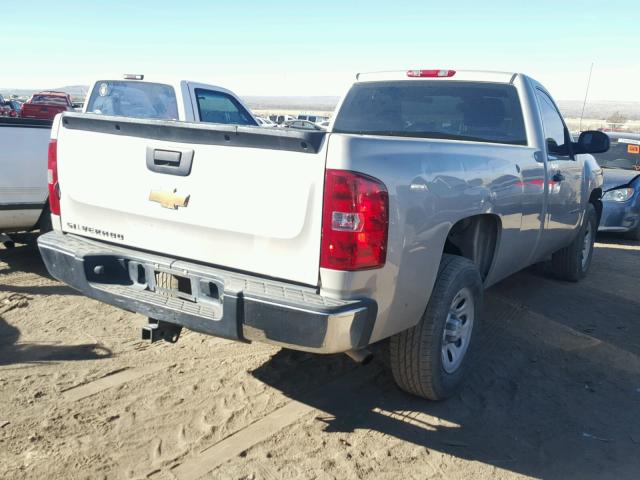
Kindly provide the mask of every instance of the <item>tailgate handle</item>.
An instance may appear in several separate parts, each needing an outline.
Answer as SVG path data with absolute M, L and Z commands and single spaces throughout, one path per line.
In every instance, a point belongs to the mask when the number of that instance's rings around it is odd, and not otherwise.
M 160 149 L 149 146 L 146 147 L 146 163 L 149 170 L 159 173 L 181 176 L 188 176 L 190 173 L 194 154 L 194 150 L 172 150 Z
M 179 166 L 181 159 L 181 152 L 174 151 L 160 150 L 155 149 L 153 158 L 155 165 Z

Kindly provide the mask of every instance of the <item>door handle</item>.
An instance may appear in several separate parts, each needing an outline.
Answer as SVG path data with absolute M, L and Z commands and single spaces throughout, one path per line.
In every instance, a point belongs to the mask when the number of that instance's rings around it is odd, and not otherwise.
M 146 164 L 148 169 L 154 172 L 180 176 L 187 176 L 191 173 L 192 162 L 194 154 L 194 150 L 178 150 L 158 149 L 147 145 L 146 152 Z
M 565 176 L 560 172 L 558 172 L 553 175 L 552 180 L 556 182 L 561 182 L 565 180 Z

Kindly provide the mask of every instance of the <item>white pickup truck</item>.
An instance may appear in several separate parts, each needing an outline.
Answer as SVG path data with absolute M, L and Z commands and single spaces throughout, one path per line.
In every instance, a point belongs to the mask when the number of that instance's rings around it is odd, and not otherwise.
M 168 81 L 136 75 L 125 75 L 123 79 L 115 80 L 104 79 L 93 82 L 82 111 L 97 114 L 124 116 L 138 118 L 247 125 L 258 125 L 253 114 L 234 93 L 224 88 L 185 80 Z M 50 136 L 51 121 L 24 119 L 0 118 L 0 206 L 0 233 L 27 231 L 36 229 L 49 230 L 49 212 L 45 208 L 47 201 L 47 148 Z M 8 246 L 12 244 L 11 239 L 4 234 L 0 240 Z
M 367 345 L 391 337 L 391 366 L 396 382 L 406 391 L 435 400 L 451 395 L 460 384 L 481 312 L 484 288 L 527 266 L 550 257 L 557 277 L 576 282 L 588 272 L 602 206 L 602 171 L 590 154 L 608 150 L 608 137 L 600 132 L 584 132 L 574 143 L 557 108 L 544 87 L 526 75 L 510 73 L 412 70 L 360 75 L 338 108 L 331 132 L 200 124 L 65 113 L 56 120 L 52 133 L 49 163 L 53 231 L 39 238 L 40 251 L 50 274 L 89 296 L 150 317 L 142 337 L 177 341 L 181 327 L 241 341 L 260 341 L 317 353 L 346 352 L 357 359 L 367 359 Z

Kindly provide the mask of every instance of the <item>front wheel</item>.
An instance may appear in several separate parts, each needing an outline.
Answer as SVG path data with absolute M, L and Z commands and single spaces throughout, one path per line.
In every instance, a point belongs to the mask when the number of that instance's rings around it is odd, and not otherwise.
M 467 366 L 467 360 L 479 319 L 483 294 L 481 277 L 475 264 L 466 258 L 445 254 L 442 260 L 432 294 L 420 322 L 415 326 L 392 337 L 390 341 L 390 356 L 392 373 L 396 382 L 401 389 L 418 396 L 432 400 L 440 400 L 450 396 L 455 392 L 461 383 Z
M 592 259 L 596 234 L 598 227 L 598 219 L 596 211 L 592 204 L 588 204 L 582 225 L 578 234 L 570 245 L 556 252 L 552 256 L 552 269 L 555 276 L 560 279 L 573 282 L 576 282 L 585 277 L 589 269 Z

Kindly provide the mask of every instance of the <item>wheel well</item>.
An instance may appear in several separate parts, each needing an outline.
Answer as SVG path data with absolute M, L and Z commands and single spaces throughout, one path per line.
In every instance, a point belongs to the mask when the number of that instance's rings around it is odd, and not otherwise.
M 483 279 L 484 280 L 488 274 L 493 262 L 500 226 L 500 218 L 491 214 L 483 214 L 465 218 L 459 221 L 451 228 L 447 237 L 444 248 L 444 253 L 452 254 L 468 258 L 474 262 L 478 268 Z
M 590 193 L 589 203 L 593 204 L 596 210 L 598 218 L 598 226 L 601 219 L 603 208 L 601 198 L 603 193 L 601 188 L 596 188 Z

